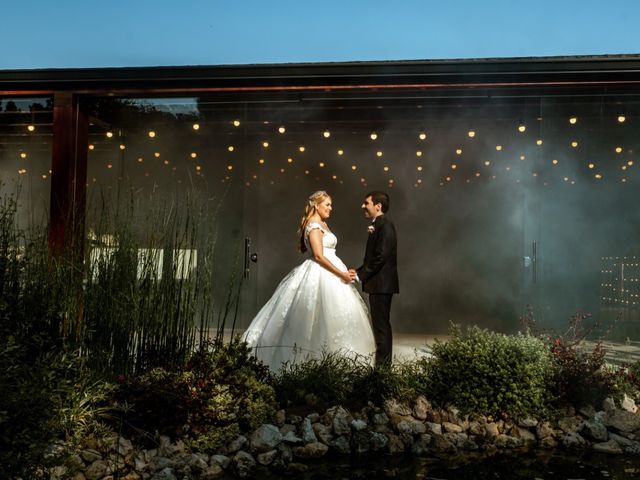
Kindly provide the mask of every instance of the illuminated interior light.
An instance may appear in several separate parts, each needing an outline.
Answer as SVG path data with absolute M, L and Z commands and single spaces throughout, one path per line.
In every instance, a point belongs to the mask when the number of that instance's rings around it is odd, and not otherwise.
M 421 171 L 420 172 L 423 170 L 423 166 L 419 165 L 418 167 L 417 165 L 417 171 Z
M 300 152 L 304 152 L 305 151 L 305 147 L 304 146 L 300 146 L 299 149 Z
M 386 173 L 387 172 L 389 171 L 389 167 L 388 166 L 384 166 L 383 169 Z
M 324 131 L 323 134 L 324 138 L 329 138 L 331 134 L 330 131 L 326 130 L 328 131 Z
M 196 131 L 200 129 L 200 125 L 198 123 L 194 123 L 192 126 L 193 130 L 195 130 Z
M 420 140 L 425 140 L 426 138 L 426 133 L 422 132 L 418 135 L 418 136 Z
M 457 170 L 457 165 L 455 164 L 451 164 L 451 169 L 455 170 L 456 168 Z
M 383 152 L 381 151 L 377 151 L 376 154 L 378 157 L 382 157 L 383 156 Z
M 319 162 L 319 164 L 318 164 L 320 168 L 324 168 L 325 167 L 325 163 L 323 162 Z
M 232 126 L 238 127 L 242 124 L 241 123 L 238 119 L 234 119 L 236 120 L 233 120 L 232 124 L 234 125 Z
M 154 156 L 157 158 L 159 158 L 161 156 L 160 152 L 154 152 Z
M 34 132 L 35 130 L 35 126 L 30 124 L 30 125 L 27 126 L 27 130 L 30 132 Z
M 422 151 L 416 151 L 416 155 L 417 157 L 421 157 L 422 155 Z
M 462 149 L 456 149 L 456 153 L 457 155 L 461 155 L 462 153 Z
M 287 162 L 289 163 L 293 163 L 293 159 L 291 158 L 287 158 Z
M 503 147 L 500 145 L 496 145 L 496 147 L 495 147 L 497 151 L 501 151 Z
M 168 165 L 170 164 L 169 160 L 165 160 L 163 161 L 164 165 Z
M 22 159 L 26 159 L 28 155 L 27 154 L 26 152 L 22 152 L 21 151 L 20 156 Z
M 599 180 L 603 178 L 604 177 L 600 174 L 598 173 L 594 175 L 595 178 Z
M 449 182 L 451 181 L 451 177 L 446 177 L 446 181 Z
M 152 130 L 148 132 L 148 136 L 151 138 L 155 138 L 156 134 L 156 132 Z
M 620 153 L 621 153 L 623 149 L 620 147 L 616 147 L 615 150 L 615 152 L 619 154 Z
M 202 167 L 199 165 L 198 165 L 195 167 L 197 171 L 200 171 Z
M 543 140 L 541 139 L 537 139 L 536 144 L 539 146 L 543 145 Z
M 476 132 L 472 130 L 471 129 L 468 133 L 468 135 L 470 138 L 474 138 L 476 134 Z
M 520 133 L 524 133 L 526 130 L 526 126 L 523 124 L 519 124 L 517 128 Z
M 524 161 L 526 159 L 525 155 L 521 155 L 520 158 L 521 161 Z
M 624 115 L 620 115 L 617 117 L 617 121 L 620 123 L 624 123 L 626 120 L 626 116 Z
M 190 157 L 195 159 L 197 157 L 197 153 L 195 152 L 191 152 L 190 155 Z
M 558 164 L 558 160 L 557 159 L 554 159 L 553 158 L 552 163 L 554 166 Z
M 269 142 L 264 141 L 263 143 L 262 141 L 262 145 L 264 148 L 268 148 L 269 146 Z
M 95 145 L 92 144 L 91 143 L 88 147 L 89 150 L 93 150 L 95 149 Z
M 106 135 L 108 138 L 112 138 L 114 134 L 113 133 L 112 131 L 108 131 L 107 130 Z
M 634 165 L 633 164 L 633 162 L 634 161 L 631 160 L 627 161 L 627 165 L 630 166 Z
M 259 164 L 261 164 L 261 165 L 265 163 L 265 160 L 261 158 L 260 160 L 259 158 Z
M 110 169 L 112 169 L 113 165 L 109 163 L 108 165 L 107 163 L 107 168 Z
M 352 165 L 351 167 L 352 171 L 353 171 L 357 170 L 357 166 L 356 165 Z
M 138 157 L 137 161 L 140 163 L 143 163 L 143 159 L 142 157 Z
M 578 142 L 576 141 L 572 141 L 571 144 L 572 147 L 574 148 L 578 147 Z
M 227 165 L 227 169 L 230 171 L 233 170 L 233 165 Z
M 588 166 L 589 169 L 593 169 L 595 167 L 594 163 L 589 163 Z
M 491 165 L 491 161 L 488 160 L 487 159 L 484 163 L 485 166 L 489 166 Z
M 342 156 L 344 153 L 345 152 L 341 149 L 340 148 L 337 152 L 338 155 Z
M 480 172 L 476 172 L 475 175 L 476 177 L 480 177 L 481 176 Z
M 577 117 L 573 116 L 569 118 L 569 122 L 571 125 L 575 125 L 577 122 Z
M 286 128 L 284 126 L 280 126 L 278 129 L 278 132 L 282 134 L 284 134 L 286 132 Z
M 233 145 L 228 146 L 227 148 L 229 152 L 233 152 L 235 149 Z
M 126 148 L 127 147 L 123 144 L 120 144 L 119 147 L 120 150 L 125 150 Z
M 373 132 L 370 134 L 370 138 L 373 140 L 376 140 L 378 137 L 377 133 Z

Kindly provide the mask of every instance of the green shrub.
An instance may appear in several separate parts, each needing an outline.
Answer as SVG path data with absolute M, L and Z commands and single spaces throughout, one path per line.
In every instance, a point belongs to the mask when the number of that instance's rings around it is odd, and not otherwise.
M 143 433 L 146 437 L 157 433 L 183 437 L 194 448 L 204 451 L 214 451 L 242 431 L 249 431 L 270 420 L 275 413 L 275 396 L 272 387 L 267 383 L 268 371 L 266 367 L 255 360 L 246 344 L 236 339 L 227 344 L 206 345 L 192 356 L 183 372 L 168 372 L 159 368 L 128 380 L 123 378 L 115 397 L 125 434 L 134 436 Z
M 443 406 L 451 405 L 457 407 L 462 414 L 471 413 L 507 417 L 520 418 L 544 412 L 547 402 L 547 389 L 552 363 L 551 355 L 547 346 L 541 339 L 527 335 L 505 335 L 474 327 L 463 332 L 460 328 L 453 326 L 450 339 L 446 343 L 436 342 L 433 348 L 433 357 L 429 366 L 429 398 L 434 402 Z

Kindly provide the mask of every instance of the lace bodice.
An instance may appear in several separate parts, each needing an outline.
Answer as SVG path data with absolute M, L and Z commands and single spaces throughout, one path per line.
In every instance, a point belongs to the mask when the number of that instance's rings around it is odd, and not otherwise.
M 309 235 L 311 231 L 315 229 L 319 229 L 323 232 L 323 236 L 322 241 L 324 249 L 328 249 L 335 250 L 337 245 L 337 237 L 331 232 L 326 230 L 318 223 L 313 222 L 307 225 L 305 229 L 305 244 L 308 250 L 311 251 L 311 247 L 309 241 Z

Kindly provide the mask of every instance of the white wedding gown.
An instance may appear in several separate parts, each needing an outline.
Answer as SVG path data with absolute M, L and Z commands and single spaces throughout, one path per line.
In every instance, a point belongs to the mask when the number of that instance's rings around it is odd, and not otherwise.
M 253 320 L 243 337 L 254 350 L 255 355 L 273 371 L 278 371 L 285 362 L 296 363 L 309 358 L 319 358 L 324 350 L 354 357 L 364 356 L 370 362 L 375 351 L 375 344 L 367 308 L 353 283 L 347 284 L 316 262 L 313 258 L 308 238 L 312 229 L 320 229 L 323 233 L 324 256 L 341 271 L 348 269 L 336 254 L 337 237 L 331 232 L 323 230 L 318 223 L 310 223 L 305 230 L 306 258 L 302 264 L 294 268 L 280 283 L 272 296 Z

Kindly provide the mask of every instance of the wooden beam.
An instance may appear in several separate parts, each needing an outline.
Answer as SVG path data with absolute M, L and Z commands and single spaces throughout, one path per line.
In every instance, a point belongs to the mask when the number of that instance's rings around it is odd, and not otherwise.
M 53 130 L 49 244 L 50 253 L 54 255 L 65 254 L 81 260 L 84 252 L 84 226 L 86 203 L 86 183 L 88 136 L 88 121 L 79 97 L 69 92 L 55 92 L 53 104 Z

